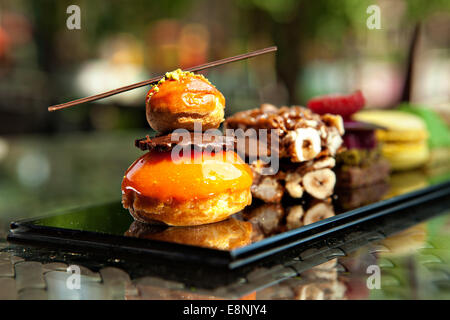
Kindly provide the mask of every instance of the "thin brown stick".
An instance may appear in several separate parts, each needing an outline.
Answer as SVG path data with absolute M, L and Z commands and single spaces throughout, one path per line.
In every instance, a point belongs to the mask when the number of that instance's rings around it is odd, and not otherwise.
M 87 102 L 95 101 L 101 99 L 124 92 L 148 85 L 155 84 L 165 75 L 161 75 L 147 80 L 126 86 L 102 93 L 98 94 L 88 97 L 82 98 L 61 104 L 56 105 L 48 107 L 48 111 L 54 111 L 66 108 Z M 275 46 L 270 47 L 243 54 L 211 62 L 186 69 L 184 71 L 197 72 L 206 69 L 226 64 L 232 62 L 246 59 L 260 55 L 276 51 L 277 47 Z

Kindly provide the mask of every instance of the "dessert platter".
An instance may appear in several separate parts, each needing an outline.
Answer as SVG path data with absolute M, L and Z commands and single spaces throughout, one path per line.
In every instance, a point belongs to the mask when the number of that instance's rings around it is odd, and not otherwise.
M 426 182 L 418 187 L 408 182 L 407 174 L 424 171 L 432 153 L 427 142 L 430 137 L 426 121 L 411 112 L 396 110 L 364 110 L 365 100 L 360 90 L 348 95 L 331 95 L 315 97 L 304 106 L 277 106 L 267 103 L 225 118 L 226 98 L 204 75 L 178 69 L 153 81 L 145 100 L 147 122 L 156 134 L 136 138 L 134 145 L 144 153 L 124 171 L 121 201 L 74 210 L 62 214 L 12 223 L 8 240 L 44 242 L 51 245 L 70 246 L 92 250 L 105 250 L 126 255 L 146 255 L 162 259 L 236 268 L 305 244 L 319 237 L 331 237 L 334 233 L 383 216 L 396 215 L 426 207 L 432 215 L 434 206 L 449 206 L 450 182 L 447 169 L 435 179 L 426 176 Z

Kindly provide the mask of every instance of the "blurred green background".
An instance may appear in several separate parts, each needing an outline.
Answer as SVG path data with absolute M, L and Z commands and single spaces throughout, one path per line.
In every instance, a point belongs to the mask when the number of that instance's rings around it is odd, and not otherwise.
M 181 1 L 107 0 L 0 0 L 0 230 L 11 219 L 63 208 L 120 198 L 120 184 L 124 171 L 140 153 L 133 145 L 135 139 L 151 132 L 145 119 L 144 99 L 147 88 L 136 90 L 94 103 L 52 113 L 47 112 L 48 106 L 137 82 L 179 67 L 187 67 L 273 45 L 278 45 L 278 52 L 210 70 L 204 73 L 226 97 L 226 115 L 241 110 L 256 107 L 262 102 L 304 105 L 310 97 L 326 93 L 362 90 L 367 100 L 367 107 L 393 107 L 401 101 L 405 78 L 408 52 L 415 25 L 421 23 L 420 38 L 415 54 L 411 97 L 413 101 L 432 107 L 449 120 L 450 82 L 450 2 L 446 0 L 421 1 L 417 0 L 236 0 L 232 1 L 206 0 Z M 81 30 L 69 30 L 66 25 L 68 5 L 79 5 L 81 12 Z M 381 29 L 370 30 L 366 24 L 368 17 L 367 8 L 374 4 L 380 7 Z

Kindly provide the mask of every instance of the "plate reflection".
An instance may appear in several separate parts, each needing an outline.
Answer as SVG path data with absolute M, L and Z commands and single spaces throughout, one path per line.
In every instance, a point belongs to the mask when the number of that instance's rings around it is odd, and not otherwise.
M 147 239 L 171 242 L 223 250 L 232 250 L 251 243 L 252 227 L 251 223 L 233 218 L 230 218 L 224 221 L 205 225 L 185 227 L 166 227 L 154 226 L 144 223 L 135 220 L 130 226 L 129 230 L 124 235 Z
M 169 227 L 147 224 L 137 221 L 133 221 L 125 235 L 134 237 L 171 242 L 223 250 L 232 250 L 286 231 L 294 229 L 332 217 L 341 212 L 352 209 L 378 201 L 384 197 L 389 190 L 389 184 L 383 183 L 372 186 L 353 189 L 338 189 L 334 200 L 330 198 L 326 200 L 307 200 L 300 203 L 293 202 L 267 203 L 256 202 L 242 211 L 227 220 L 221 222 L 198 226 L 182 227 Z

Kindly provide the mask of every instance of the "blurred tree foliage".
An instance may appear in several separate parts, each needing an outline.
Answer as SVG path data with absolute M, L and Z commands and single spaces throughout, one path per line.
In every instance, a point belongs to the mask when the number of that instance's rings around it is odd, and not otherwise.
M 199 23 L 205 25 L 210 33 L 209 59 L 218 59 L 227 55 L 259 47 L 263 44 L 277 45 L 279 49 L 276 56 L 276 72 L 278 80 L 288 89 L 288 103 L 294 104 L 302 102 L 301 89 L 298 82 L 306 65 L 314 60 L 332 58 L 336 60 L 344 58 L 353 62 L 359 56 L 357 44 L 359 40 L 367 38 L 366 20 L 368 16 L 366 12 L 368 5 L 398 3 L 405 8 L 404 15 L 397 18 L 404 20 L 403 25 L 407 35 L 414 22 L 425 19 L 435 12 L 447 12 L 450 8 L 450 1 L 446 0 L 248 0 L 173 0 L 167 1 L 127 0 L 2 0 L 0 10 L 9 8 L 26 13 L 33 26 L 33 39 L 37 49 L 37 64 L 49 79 L 48 95 L 54 102 L 73 98 L 72 76 L 79 66 L 90 59 L 98 57 L 99 45 L 106 37 L 120 33 L 130 33 L 140 41 L 152 45 L 149 35 L 150 26 L 155 22 L 162 19 L 174 19 L 181 23 Z M 65 27 L 67 18 L 66 9 L 71 4 L 79 5 L 81 9 L 81 32 L 68 31 Z M 66 51 L 63 59 L 60 51 Z
M 446 0 L 430 0 L 426 1 L 416 0 L 407 0 L 407 16 L 409 20 L 413 21 L 417 21 L 422 20 L 434 13 L 439 12 L 445 12 L 450 16 L 450 1 Z
M 312 39 L 326 38 L 328 46 L 334 44 L 342 49 L 342 36 L 348 30 L 360 30 L 364 28 L 366 16 L 365 10 L 370 3 L 370 0 L 349 0 L 343 1 L 323 0 L 319 1 L 271 0 L 254 0 L 250 1 L 238 0 L 239 5 L 250 15 L 249 23 L 253 25 L 252 33 L 265 32 L 270 33 L 275 43 L 279 48 L 276 65 L 279 78 L 288 88 L 289 96 L 289 103 L 293 104 L 297 103 L 296 98 L 297 79 L 304 61 L 302 61 L 302 51 L 307 50 L 308 42 Z
M 76 1 L 70 0 L 63 0 L 59 1 L 51 0 L 26 0 L 24 4 L 28 6 L 28 10 L 32 15 L 36 26 L 35 31 L 36 41 L 40 45 L 41 61 L 46 70 L 51 70 L 58 58 L 55 54 L 54 46 L 56 34 L 61 31 L 61 26 L 65 26 L 68 15 L 60 13 L 65 12 L 68 6 L 72 4 L 80 5 L 81 11 L 83 43 L 89 48 L 96 49 L 99 40 L 111 34 L 123 32 L 130 32 L 138 37 L 145 38 L 144 32 L 149 23 L 158 19 L 180 17 L 181 18 L 189 5 L 189 1 L 178 0 L 164 1 L 157 1 L 135 0 L 128 1 L 120 0 L 113 1 L 91 0 L 80 0 Z M 93 56 L 97 53 L 94 49 L 89 53 Z
M 80 0 L 76 1 L 68 0 L 57 1 L 51 0 L 29 0 L 25 2 L 29 5 L 39 28 L 35 30 L 40 49 L 40 61 L 47 71 L 51 70 L 58 58 L 52 55 L 54 38 L 59 26 L 65 25 L 66 15 L 61 15 L 70 4 L 77 4 L 82 7 L 84 35 L 83 41 L 93 48 L 101 37 L 123 31 L 131 32 L 137 36 L 144 37 L 145 27 L 154 20 L 165 18 L 174 18 L 183 19 L 192 12 L 192 8 L 211 7 L 212 3 L 216 6 L 235 10 L 238 16 L 239 26 L 227 26 L 234 30 L 232 35 L 242 37 L 248 41 L 260 34 L 270 35 L 273 41 L 279 48 L 277 55 L 277 73 L 280 79 L 288 87 L 290 104 L 296 102 L 296 85 L 298 74 L 303 64 L 302 57 L 311 39 L 318 41 L 326 41 L 326 49 L 346 53 L 354 49 L 343 47 L 343 37 L 355 38 L 366 31 L 367 6 L 381 2 L 374 0 L 317 0 L 313 1 L 299 0 L 234 0 L 235 7 L 220 1 L 190 0 L 152 1 L 140 0 L 122 1 Z M 405 0 L 407 18 L 412 22 L 423 19 L 434 12 L 450 9 L 450 0 Z M 243 35 L 234 35 L 240 30 Z M 209 18 L 204 16 L 205 22 Z

